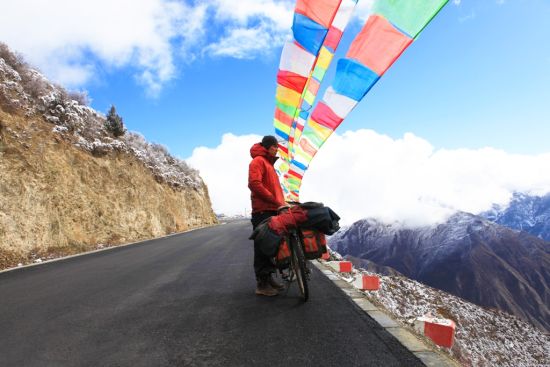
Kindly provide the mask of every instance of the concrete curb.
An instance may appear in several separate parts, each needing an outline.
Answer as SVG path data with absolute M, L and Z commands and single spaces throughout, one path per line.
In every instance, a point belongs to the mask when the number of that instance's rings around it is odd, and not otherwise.
M 34 263 L 0 270 L 0 274 L 6 273 L 18 270 L 42 265 L 65 260 L 77 257 L 84 256 L 97 253 L 126 247 L 139 244 L 150 241 L 155 240 L 167 238 L 178 235 L 194 231 L 219 225 L 226 224 L 224 223 L 214 225 L 198 227 L 185 231 L 174 233 L 159 237 L 118 245 L 113 246 L 72 255 L 46 260 L 38 263 Z
M 427 367 L 461 367 L 458 363 L 449 357 L 437 351 L 433 350 L 431 346 L 402 326 L 388 314 L 369 301 L 361 292 L 353 287 L 353 285 L 342 279 L 336 274 L 335 274 L 330 266 L 319 261 L 309 261 L 316 267 L 347 295 L 349 296 L 354 303 L 392 335 L 406 348 L 424 363 Z

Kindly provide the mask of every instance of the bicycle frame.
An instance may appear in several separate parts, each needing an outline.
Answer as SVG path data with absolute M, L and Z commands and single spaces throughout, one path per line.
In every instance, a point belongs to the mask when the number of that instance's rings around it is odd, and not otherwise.
M 294 277 L 296 278 L 299 290 L 305 303 L 308 300 L 309 296 L 308 278 L 307 261 L 304 256 L 302 239 L 297 229 L 295 229 L 290 231 L 288 240 L 291 256 L 289 270 L 289 283 L 293 281 Z
M 291 282 L 296 278 L 299 290 L 305 303 L 309 297 L 309 290 L 307 282 L 309 275 L 309 271 L 307 268 L 307 260 L 305 259 L 303 242 L 299 228 L 289 230 L 288 239 L 288 245 L 291 252 L 288 278 L 286 279 L 288 283 L 287 292 Z M 289 207 L 282 208 L 279 208 L 278 212 L 280 213 L 291 208 Z M 293 202 L 289 205 L 296 205 L 300 203 Z

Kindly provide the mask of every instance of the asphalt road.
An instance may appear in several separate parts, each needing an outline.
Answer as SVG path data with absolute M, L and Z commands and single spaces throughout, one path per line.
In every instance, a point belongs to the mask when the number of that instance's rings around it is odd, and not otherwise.
M 246 240 L 252 228 L 249 223 L 241 221 L 190 232 L 162 239 L 0 274 L 0 366 L 265 366 L 422 366 L 421 362 L 374 321 L 357 308 L 335 285 L 312 266 L 311 295 L 307 303 L 300 302 L 295 283 L 286 295 L 269 298 L 254 295 L 255 283 L 252 266 L 252 241 Z

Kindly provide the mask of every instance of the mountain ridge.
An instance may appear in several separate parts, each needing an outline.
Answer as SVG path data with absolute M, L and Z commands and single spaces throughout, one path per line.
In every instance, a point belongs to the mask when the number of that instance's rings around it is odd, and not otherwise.
M 493 205 L 491 209 L 479 215 L 491 221 L 512 229 L 526 232 L 550 242 L 550 193 L 542 196 L 531 195 L 515 192 L 507 205 Z
M 384 224 L 373 219 L 358 221 L 344 232 L 333 236 L 330 240 L 331 247 L 343 255 L 348 255 L 371 261 L 381 266 L 390 267 L 410 278 L 458 296 L 479 305 L 497 308 L 527 320 L 547 332 L 550 328 L 549 291 L 550 275 L 550 255 L 547 242 L 523 232 L 517 232 L 468 213 L 457 213 L 449 218 L 445 223 L 425 227 L 407 228 L 399 224 Z

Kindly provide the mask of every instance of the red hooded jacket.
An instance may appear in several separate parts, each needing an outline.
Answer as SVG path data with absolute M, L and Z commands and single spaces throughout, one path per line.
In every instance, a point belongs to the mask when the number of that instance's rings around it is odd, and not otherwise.
M 259 143 L 255 143 L 250 150 L 251 157 L 253 158 L 249 166 L 248 186 L 251 191 L 252 213 L 267 211 L 276 211 L 280 206 L 285 205 L 284 198 L 278 176 L 273 166 L 275 162 L 278 158 L 270 156 L 267 150 Z

